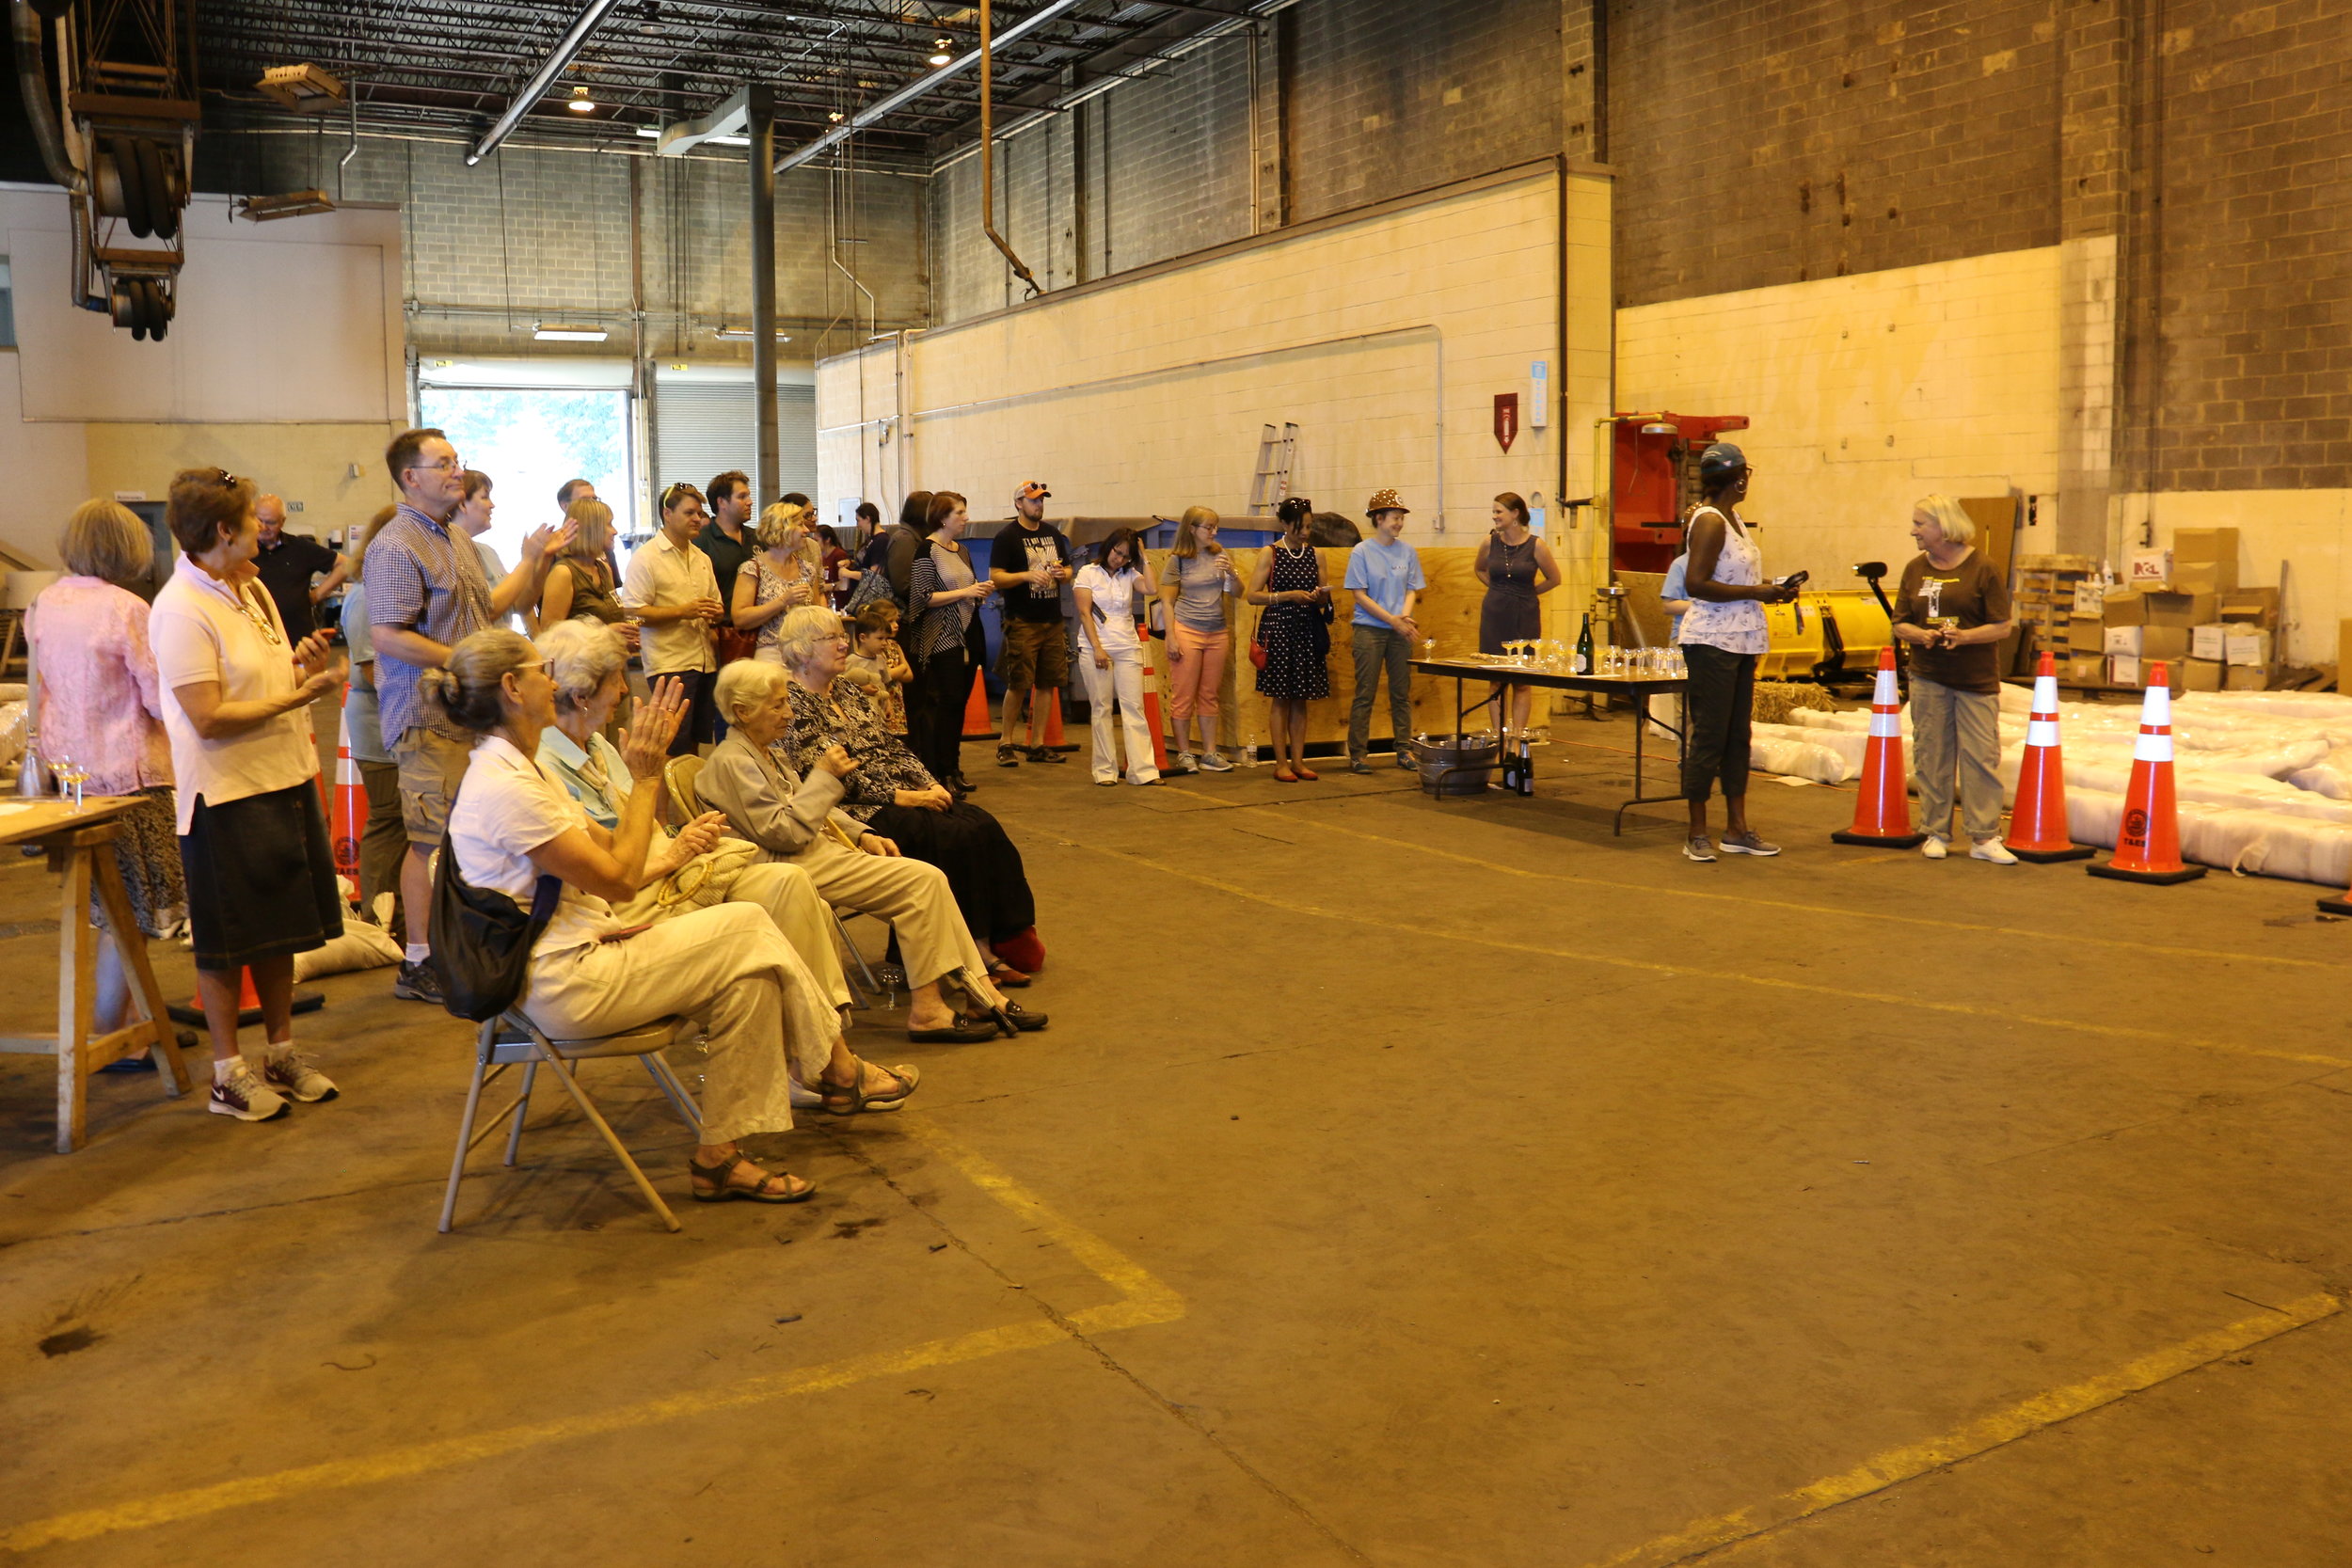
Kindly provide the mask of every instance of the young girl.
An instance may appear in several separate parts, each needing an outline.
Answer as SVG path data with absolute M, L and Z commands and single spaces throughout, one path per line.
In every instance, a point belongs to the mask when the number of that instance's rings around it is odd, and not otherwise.
M 845 677 L 859 681 L 873 696 L 887 732 L 903 739 L 907 731 L 904 689 L 914 674 L 897 641 L 898 615 L 896 606 L 884 601 L 868 605 L 855 616 L 850 626 L 855 647 L 843 672 Z

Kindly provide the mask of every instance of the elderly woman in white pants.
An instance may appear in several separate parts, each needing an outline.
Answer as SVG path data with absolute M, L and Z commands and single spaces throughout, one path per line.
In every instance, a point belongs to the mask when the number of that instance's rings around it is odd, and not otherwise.
M 835 1007 L 846 1012 L 853 1002 L 841 963 L 831 911 L 804 870 L 773 861 L 755 845 L 727 838 L 699 854 L 689 853 L 686 842 L 657 825 L 637 894 L 614 911 L 627 923 L 661 921 L 720 902 L 748 902 L 762 908 L 795 949 Z M 544 630 L 537 641 L 556 690 L 555 722 L 542 734 L 536 758 L 606 832 L 615 831 L 634 787 L 618 751 L 603 734 L 626 691 L 627 647 L 612 628 L 585 620 L 561 623 Z
M 1120 783 L 1120 764 L 1112 732 L 1114 697 L 1123 721 L 1128 782 L 1141 786 L 1160 784 L 1152 735 L 1143 705 L 1143 666 L 1136 612 L 1157 592 L 1136 531 L 1123 527 L 1110 534 L 1101 546 L 1098 561 L 1080 570 L 1073 583 L 1078 620 L 1089 657 L 1080 660 L 1091 714 L 1093 783 L 1110 786 Z
M 700 1140 L 689 1164 L 692 1196 L 699 1201 L 800 1202 L 814 1195 L 812 1185 L 786 1173 L 770 1173 L 744 1157 L 741 1139 L 791 1128 L 790 1069 L 821 1083 L 851 1110 L 896 1110 L 916 1087 L 917 1074 L 866 1065 L 849 1051 L 829 998 L 763 910 L 749 903 L 723 903 L 640 929 L 619 920 L 610 903 L 634 895 L 653 839 L 660 770 L 685 708 L 677 683 L 663 681 L 620 750 L 634 781 L 616 831 L 603 831 L 534 759 L 542 735 L 554 721 L 554 686 L 537 648 L 511 630 L 474 632 L 420 681 L 430 710 L 479 736 L 451 814 L 445 847 L 467 883 L 529 903 L 543 875 L 562 882 L 556 911 L 533 945 L 520 1008 L 554 1037 L 612 1036 L 679 1014 L 703 1023 L 708 1047 Z M 699 852 L 717 839 L 721 821 L 713 813 L 690 823 L 679 837 Z
M 842 779 L 858 767 L 838 744 L 828 749 L 803 777 L 781 746 L 792 725 L 791 679 L 781 666 L 742 659 L 722 670 L 715 698 L 730 734 L 705 762 L 697 790 L 744 837 L 803 871 L 826 901 L 882 918 L 896 931 L 912 994 L 907 1023 L 910 1039 L 919 1043 L 969 1043 L 1043 1025 L 1044 1018 L 1006 1001 L 987 978 L 988 965 L 970 934 L 945 873 L 934 865 L 901 855 L 896 844 L 837 808 L 844 796 Z M 956 1012 L 945 993 L 952 986 L 977 1005 L 971 1016 Z M 788 627 L 782 643 L 787 659 L 805 655 L 803 640 Z

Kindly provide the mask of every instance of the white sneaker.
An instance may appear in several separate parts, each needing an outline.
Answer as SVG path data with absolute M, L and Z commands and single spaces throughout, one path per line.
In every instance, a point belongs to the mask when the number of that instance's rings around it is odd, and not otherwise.
M 1179 774 L 1188 774 L 1197 770 L 1196 759 L 1193 753 L 1186 752 L 1180 752 L 1175 758 L 1170 771 Z
M 2018 858 L 1997 839 L 1985 839 L 1974 842 L 1969 858 L 1996 864 L 2018 864 Z
M 225 1081 L 216 1075 L 208 1104 L 209 1112 L 246 1121 L 267 1121 L 290 1113 L 288 1101 L 253 1072 L 248 1062 L 239 1059 Z
M 1220 753 L 1214 752 L 1200 753 L 1198 759 L 1198 766 L 1203 771 L 1218 773 L 1232 770 L 1234 766 Z
M 282 1048 L 269 1048 L 262 1079 L 269 1088 L 287 1099 L 305 1103 L 312 1103 L 338 1098 L 339 1089 L 317 1067 L 315 1061 L 298 1048 L 290 1046 Z
M 1924 858 L 1931 860 L 1941 860 L 1947 858 L 1948 851 L 1948 843 L 1944 839 L 1931 834 L 1921 846 L 1921 852 Z

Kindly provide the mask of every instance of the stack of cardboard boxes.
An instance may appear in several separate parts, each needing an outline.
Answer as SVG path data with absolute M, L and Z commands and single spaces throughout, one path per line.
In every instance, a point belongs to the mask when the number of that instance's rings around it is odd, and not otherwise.
M 2229 528 L 2178 530 L 2170 549 L 2138 552 L 2130 559 L 2127 586 L 2107 595 L 2103 610 L 2108 682 L 2117 686 L 2143 687 L 2149 664 L 2166 661 L 2174 690 L 2263 690 L 2270 686 L 2277 657 L 2278 589 L 2241 589 L 2237 581 L 2238 530 Z
M 2094 683 L 2103 678 L 2102 657 L 2104 650 L 2103 609 L 2096 562 L 2088 557 L 2069 555 L 2022 555 L 2018 561 L 2018 582 L 2013 613 L 2032 653 L 2049 652 L 2073 682 Z

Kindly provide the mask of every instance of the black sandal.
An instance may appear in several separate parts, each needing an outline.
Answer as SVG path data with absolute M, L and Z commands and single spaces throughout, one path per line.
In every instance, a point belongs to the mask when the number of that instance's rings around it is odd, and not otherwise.
M 788 1173 L 764 1172 L 757 1187 L 734 1186 L 726 1180 L 735 1167 L 747 1162 L 739 1149 L 716 1166 L 707 1166 L 690 1159 L 691 1195 L 696 1202 L 723 1202 L 739 1199 L 766 1203 L 789 1204 L 803 1202 L 815 1196 L 817 1188 L 803 1181 L 798 1189 L 774 1194 L 765 1190 L 773 1180 L 800 1181 Z M 698 1183 L 704 1180 L 714 1183 L 714 1191 L 705 1192 Z
M 1017 1032 L 1036 1032 L 1047 1027 L 1049 1020 L 1047 1014 L 1026 1010 L 1021 1004 L 1009 1000 L 999 1011 L 1000 1021 L 1009 1022 Z
M 952 1015 L 953 1022 L 949 1025 L 925 1029 L 908 1028 L 907 1037 L 913 1043 L 976 1043 L 996 1037 L 1000 1030 L 993 1020 L 957 1012 Z
M 839 1116 L 897 1111 L 901 1108 L 919 1084 L 920 1070 L 913 1066 L 878 1069 L 901 1085 L 894 1090 L 873 1093 L 863 1090 L 864 1069 L 870 1065 L 859 1058 L 857 1081 L 850 1085 L 838 1085 L 820 1079 L 818 1087 L 823 1099 L 822 1108 L 829 1114 Z

